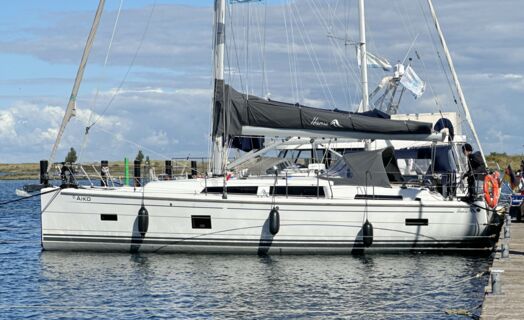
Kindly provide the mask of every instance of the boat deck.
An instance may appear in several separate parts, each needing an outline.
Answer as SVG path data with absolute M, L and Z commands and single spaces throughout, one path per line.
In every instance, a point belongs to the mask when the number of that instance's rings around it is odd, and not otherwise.
M 496 295 L 492 294 L 491 278 L 487 287 L 481 314 L 481 319 L 522 319 L 524 316 L 524 223 L 517 223 L 513 221 L 510 228 L 511 236 L 509 243 L 509 258 L 501 258 L 501 254 L 500 250 L 496 253 L 491 270 L 498 269 L 504 271 L 501 274 L 501 294 Z M 497 248 L 501 247 L 503 241 L 504 229 L 502 229 L 500 239 Z

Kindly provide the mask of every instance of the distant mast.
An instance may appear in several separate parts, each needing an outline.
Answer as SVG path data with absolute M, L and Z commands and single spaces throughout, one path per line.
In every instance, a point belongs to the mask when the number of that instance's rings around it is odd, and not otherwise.
M 62 122 L 49 158 L 49 164 L 47 171 L 49 171 L 56 155 L 56 152 L 66 127 L 71 118 L 76 115 L 76 100 L 87 62 L 96 34 L 103 11 L 105 3 L 105 0 L 100 0 L 93 23 L 91 28 L 77 73 L 68 104 Z
M 360 52 L 361 76 L 362 109 L 358 111 L 364 111 L 364 112 L 369 110 L 369 100 L 368 87 L 367 64 L 367 60 L 366 37 L 365 12 L 364 4 L 364 0 L 359 0 L 359 14 L 360 36 L 360 44 L 359 42 Z
M 215 32 L 214 51 L 214 84 L 213 107 L 213 111 L 218 111 L 216 97 L 217 88 L 224 85 L 224 60 L 225 38 L 225 0 L 215 0 L 215 7 L 214 28 Z M 212 141 L 211 170 L 213 175 L 219 175 L 223 174 L 224 162 L 224 139 L 226 135 L 225 127 L 223 136 L 218 135 L 212 136 Z M 221 111 L 225 106 L 220 106 Z M 213 114 L 211 119 L 215 119 L 214 114 Z M 221 113 L 225 116 L 225 111 Z M 225 120 L 222 125 L 226 125 Z
M 441 43 L 449 66 L 451 71 L 452 75 L 459 97 L 460 102 L 463 108 L 465 113 L 466 119 L 470 127 L 483 159 L 485 165 L 487 165 L 484 153 L 478 136 L 473 123 L 466 100 L 462 90 L 462 88 L 455 70 L 453 62 L 447 45 L 441 29 L 431 0 L 427 0 L 429 5 L 433 20 Z

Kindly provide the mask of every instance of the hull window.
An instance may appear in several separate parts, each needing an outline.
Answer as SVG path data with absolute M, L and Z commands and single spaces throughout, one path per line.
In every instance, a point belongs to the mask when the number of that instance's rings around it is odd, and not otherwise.
M 367 194 L 369 195 L 361 194 L 357 194 L 354 199 L 359 200 L 369 199 L 378 200 L 403 200 L 403 196 L 399 195 L 379 195 Z
M 257 193 L 258 187 L 256 186 L 232 186 L 230 187 L 226 187 L 227 193 L 230 194 L 252 194 L 256 195 Z M 203 189 L 201 193 L 215 193 L 222 194 L 223 192 L 223 187 L 221 186 L 219 187 L 208 187 Z
M 407 218 L 409 219 L 405 219 L 405 225 L 408 226 L 427 226 L 428 224 L 428 219 L 411 219 Z
M 101 221 L 118 221 L 118 218 L 116 214 L 101 214 L 100 217 Z
M 270 187 L 269 195 L 290 196 L 315 197 L 325 197 L 324 189 L 323 187 L 309 186 L 288 186 L 287 188 L 284 186 L 277 186 L 276 188 Z
M 193 215 L 191 216 L 192 224 L 192 228 L 195 229 L 211 229 L 211 218 L 210 216 L 198 215 Z

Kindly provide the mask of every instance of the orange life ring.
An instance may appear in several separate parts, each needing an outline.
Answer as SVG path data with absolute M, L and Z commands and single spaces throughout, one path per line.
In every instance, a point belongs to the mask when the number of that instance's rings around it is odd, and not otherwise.
M 486 202 L 489 207 L 494 208 L 498 203 L 498 202 L 500 195 L 499 181 L 495 175 L 489 175 L 489 174 L 485 176 L 483 188 L 484 190 L 484 197 Z

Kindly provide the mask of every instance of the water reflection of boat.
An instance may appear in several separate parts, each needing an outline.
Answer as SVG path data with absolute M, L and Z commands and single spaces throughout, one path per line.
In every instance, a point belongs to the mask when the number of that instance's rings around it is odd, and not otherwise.
M 376 307 L 385 305 L 378 310 L 385 313 L 385 317 L 391 317 L 391 311 L 405 311 L 399 318 L 406 317 L 406 312 L 437 311 L 443 314 L 442 310 L 452 307 L 474 307 L 482 302 L 485 278 L 476 278 L 456 286 L 457 282 L 487 269 L 489 261 L 484 257 L 451 255 L 411 254 L 361 256 L 350 257 L 330 256 L 308 256 L 252 257 L 232 255 L 179 255 L 175 258 L 169 255 L 44 252 L 40 255 L 39 280 L 32 286 L 38 293 L 37 303 L 47 302 L 46 317 L 63 316 L 65 308 L 73 319 L 81 315 L 91 316 L 95 310 L 98 317 L 136 317 L 140 315 L 171 318 L 208 317 L 238 317 L 239 313 L 247 318 L 264 318 L 294 316 L 331 317 L 335 314 L 343 318 L 377 318 Z M 53 309 L 56 304 L 61 308 Z

